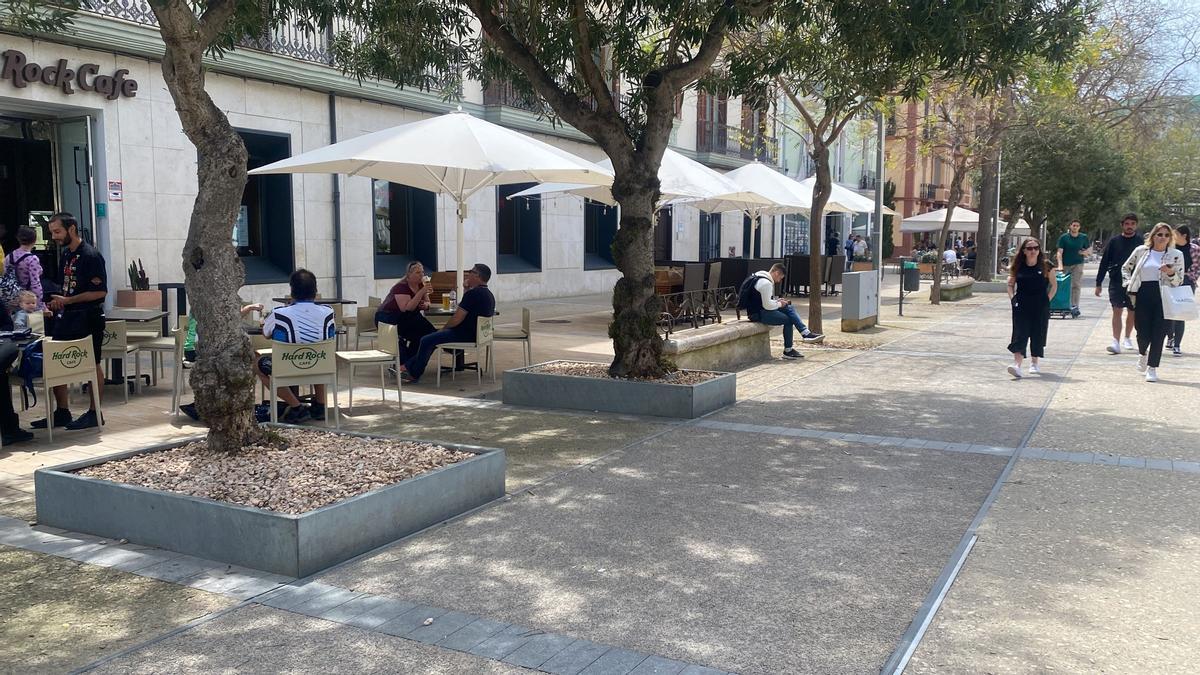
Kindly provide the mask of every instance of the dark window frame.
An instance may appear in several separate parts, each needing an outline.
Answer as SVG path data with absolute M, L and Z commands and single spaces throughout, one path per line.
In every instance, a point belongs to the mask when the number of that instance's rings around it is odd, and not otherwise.
M 435 193 L 396 183 L 373 179 L 371 200 L 372 206 L 372 244 L 374 279 L 396 279 L 405 276 L 407 265 L 415 260 L 421 262 L 427 272 L 438 271 L 437 254 L 438 242 L 437 197 Z M 388 218 L 394 233 L 394 220 L 397 208 L 403 209 L 403 222 L 401 226 L 408 244 L 406 253 L 380 253 L 376 227 L 378 219 L 376 196 L 377 185 L 381 183 L 388 184 Z
M 584 270 L 593 270 L 616 269 L 611 247 L 618 228 L 618 208 L 585 198 L 584 255 Z
M 501 185 L 496 187 L 496 232 L 497 274 L 537 273 L 542 271 L 542 235 L 541 200 L 535 197 L 521 197 L 509 200 L 508 196 L 531 187 L 536 183 Z M 512 241 L 508 251 L 502 252 L 502 246 L 507 243 L 506 238 Z M 511 231 L 505 233 L 504 229 L 511 227 Z M 505 221 L 512 219 L 511 223 Z
M 248 225 L 258 230 L 259 246 L 263 251 L 256 254 L 237 253 L 245 268 L 245 284 L 250 285 L 276 284 L 286 282 L 295 268 L 295 237 L 293 176 L 289 174 L 268 174 L 248 177 L 242 200 L 256 194 L 259 205 L 258 213 L 252 213 L 247 204 Z M 247 148 L 249 170 L 292 156 L 292 137 L 289 133 L 243 128 L 234 128 Z M 275 142 L 281 146 L 278 152 L 266 153 L 262 147 Z
M 704 262 L 722 257 L 721 253 L 722 213 L 699 211 L 699 241 L 698 260 Z

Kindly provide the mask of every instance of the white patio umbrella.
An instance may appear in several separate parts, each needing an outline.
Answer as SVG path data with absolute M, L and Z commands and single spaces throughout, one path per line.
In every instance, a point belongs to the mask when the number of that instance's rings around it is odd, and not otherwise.
M 671 203 L 685 203 L 702 211 L 717 212 L 744 209 L 751 205 L 765 205 L 770 203 L 769 199 L 745 189 L 725 176 L 671 149 L 666 149 L 658 173 L 661 194 L 658 207 Z M 612 206 L 617 204 L 611 193 L 611 185 L 586 185 L 562 183 L 544 183 L 511 195 L 510 198 L 562 193 L 580 196 Z M 607 159 L 597 164 L 606 172 L 612 172 L 612 161 Z
M 466 201 L 477 192 L 489 186 L 529 182 L 565 182 L 594 185 L 611 185 L 613 173 L 575 155 L 517 132 L 474 117 L 461 111 L 394 127 L 330 145 L 255 169 L 250 174 L 336 173 L 374 178 L 450 195 L 457 204 L 456 254 L 458 296 L 462 297 L 463 228 Z
M 828 212 L 859 213 L 875 213 L 875 201 L 836 183 L 832 183 L 830 196 L 824 209 Z M 809 196 L 811 203 L 811 196 L 815 190 L 816 176 L 811 176 L 799 182 Z M 881 209 L 884 215 L 896 215 L 893 210 L 885 206 Z
M 945 221 L 947 209 L 941 209 L 906 218 L 902 222 L 900 228 L 902 232 L 927 232 L 940 231 Z M 975 233 L 978 228 L 979 214 L 966 208 L 955 207 L 950 226 L 951 231 Z

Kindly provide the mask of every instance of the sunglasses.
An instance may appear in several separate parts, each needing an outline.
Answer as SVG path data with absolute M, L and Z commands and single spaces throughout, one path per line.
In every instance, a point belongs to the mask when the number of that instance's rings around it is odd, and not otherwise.
M 1163 238 L 1171 236 L 1171 234 L 1162 232 L 1161 232 L 1153 234 L 1155 238 Z
M 1024 250 L 1028 250 L 1033 251 L 1040 250 L 1040 246 L 1026 246 Z

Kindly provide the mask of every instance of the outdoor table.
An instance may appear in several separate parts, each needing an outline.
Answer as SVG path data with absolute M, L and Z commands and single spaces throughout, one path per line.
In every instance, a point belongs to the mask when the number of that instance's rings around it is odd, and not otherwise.
M 146 309 L 115 307 L 105 312 L 105 320 L 122 320 L 128 323 L 135 323 L 144 324 L 161 320 L 168 315 L 166 311 L 158 309 Z M 105 384 L 118 384 L 129 379 L 125 376 L 123 366 L 124 359 L 113 359 L 112 377 Z M 146 380 L 146 385 L 150 384 L 150 375 L 143 375 Z

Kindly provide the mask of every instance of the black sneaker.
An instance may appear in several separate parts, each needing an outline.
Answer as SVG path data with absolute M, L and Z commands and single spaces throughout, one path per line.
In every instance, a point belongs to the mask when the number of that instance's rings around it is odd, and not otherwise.
M 256 404 L 254 412 L 255 420 L 259 423 L 266 423 L 270 421 L 270 411 L 269 404 L 266 403 Z
M 1178 357 L 1182 356 L 1181 348 L 1177 345 L 1173 345 L 1172 348 L 1172 352 L 1174 356 Z
M 69 410 L 61 408 L 55 410 L 53 415 L 55 428 L 65 427 L 72 423 L 73 418 Z M 47 422 L 45 418 L 31 422 L 31 427 L 35 429 L 47 429 Z
M 812 332 L 813 331 L 806 331 L 802 335 L 802 340 L 806 343 L 820 343 L 824 341 L 826 335 Z
M 799 359 L 804 358 L 804 355 L 794 349 L 790 349 L 784 350 L 783 355 L 784 358 Z
M 198 411 L 194 402 L 192 403 L 184 404 L 180 406 L 180 411 L 182 412 L 194 421 L 199 421 L 200 417 Z
M 73 421 L 65 426 L 66 430 L 80 430 L 90 428 L 98 427 L 99 425 L 95 410 L 89 410 Z
M 36 437 L 31 432 L 17 428 L 0 436 L 0 445 L 7 447 L 15 444 L 30 441 Z
M 308 407 L 310 419 L 320 421 L 324 421 L 326 418 L 326 406 L 321 404 L 314 403 L 309 405 Z
M 286 424 L 300 424 L 312 418 L 308 406 L 302 405 L 301 406 L 289 407 L 280 420 L 282 422 Z

